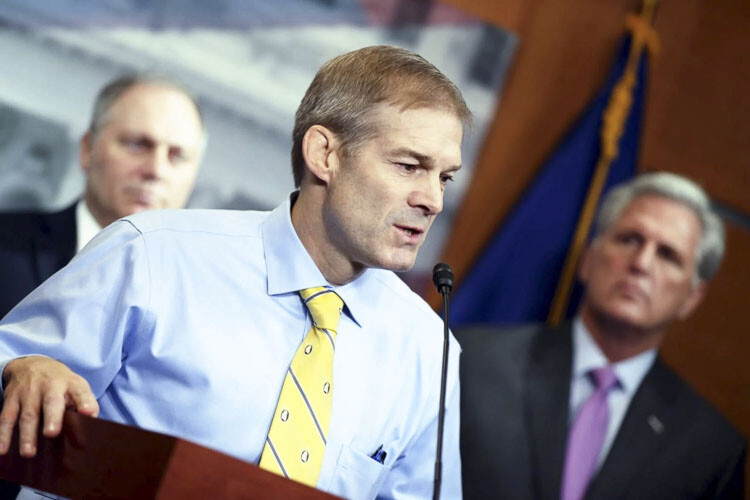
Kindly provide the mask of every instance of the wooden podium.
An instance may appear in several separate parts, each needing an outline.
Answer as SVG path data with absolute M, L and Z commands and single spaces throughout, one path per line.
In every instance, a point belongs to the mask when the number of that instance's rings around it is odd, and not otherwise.
M 62 433 L 57 438 L 51 439 L 40 436 L 37 455 L 30 459 L 19 457 L 17 429 L 9 453 L 0 457 L 0 478 L 59 495 L 76 498 L 150 498 L 275 499 L 290 499 L 329 500 L 337 497 L 283 478 L 214 450 L 180 439 L 66 411 Z

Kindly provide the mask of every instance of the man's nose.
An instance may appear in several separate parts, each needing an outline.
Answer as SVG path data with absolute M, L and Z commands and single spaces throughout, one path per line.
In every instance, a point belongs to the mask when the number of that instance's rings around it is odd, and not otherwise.
M 415 207 L 421 208 L 427 215 L 437 215 L 442 211 L 443 205 L 443 196 L 444 190 L 440 179 L 432 176 L 426 176 L 421 181 L 417 188 L 411 195 L 410 204 Z
M 152 149 L 144 159 L 141 170 L 144 177 L 150 179 L 158 179 L 162 177 L 166 169 L 170 167 L 168 148 L 156 146 Z
M 631 260 L 631 266 L 640 272 L 649 272 L 656 256 L 656 245 L 646 243 L 635 250 Z

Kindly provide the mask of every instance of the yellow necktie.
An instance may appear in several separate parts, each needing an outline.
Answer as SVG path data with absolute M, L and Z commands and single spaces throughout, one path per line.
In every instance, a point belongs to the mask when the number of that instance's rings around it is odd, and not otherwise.
M 296 353 L 287 372 L 260 461 L 260 467 L 283 476 L 311 486 L 316 485 L 323 459 L 331 413 L 333 393 L 333 361 L 337 328 L 343 304 L 341 298 L 332 290 L 322 287 L 304 289 L 299 292 L 312 317 L 313 325 L 303 340 Z

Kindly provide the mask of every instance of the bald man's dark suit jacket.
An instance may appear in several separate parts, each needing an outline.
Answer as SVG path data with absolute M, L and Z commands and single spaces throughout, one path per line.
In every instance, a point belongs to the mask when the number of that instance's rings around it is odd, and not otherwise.
M 558 330 L 549 330 L 538 325 L 509 330 L 478 328 L 453 331 L 463 348 L 461 363 L 461 447 L 464 496 L 468 498 L 559 500 L 567 434 L 572 348 L 570 325 Z M 632 400 L 613 444 L 599 472 L 592 480 L 586 495 L 587 500 L 652 499 L 742 498 L 746 441 L 721 415 L 657 358 Z
M 16 304 L 45 280 L 68 263 L 75 254 L 77 233 L 76 229 L 75 204 L 66 209 L 56 213 L 0 213 L 0 290 L 0 318 L 4 317 Z
M 75 256 L 77 239 L 76 213 L 76 203 L 60 212 L 48 213 L 0 213 L 0 320 L 4 317 L 13 307 L 45 280 L 68 263 Z M 19 490 L 17 485 L 0 480 L 0 498 L 15 498 Z

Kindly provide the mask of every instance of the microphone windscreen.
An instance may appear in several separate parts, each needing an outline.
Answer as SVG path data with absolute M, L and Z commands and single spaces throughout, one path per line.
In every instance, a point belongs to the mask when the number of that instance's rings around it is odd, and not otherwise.
M 433 269 L 433 282 L 439 293 L 444 294 L 449 293 L 452 289 L 454 277 L 451 267 L 445 263 L 437 263 Z

